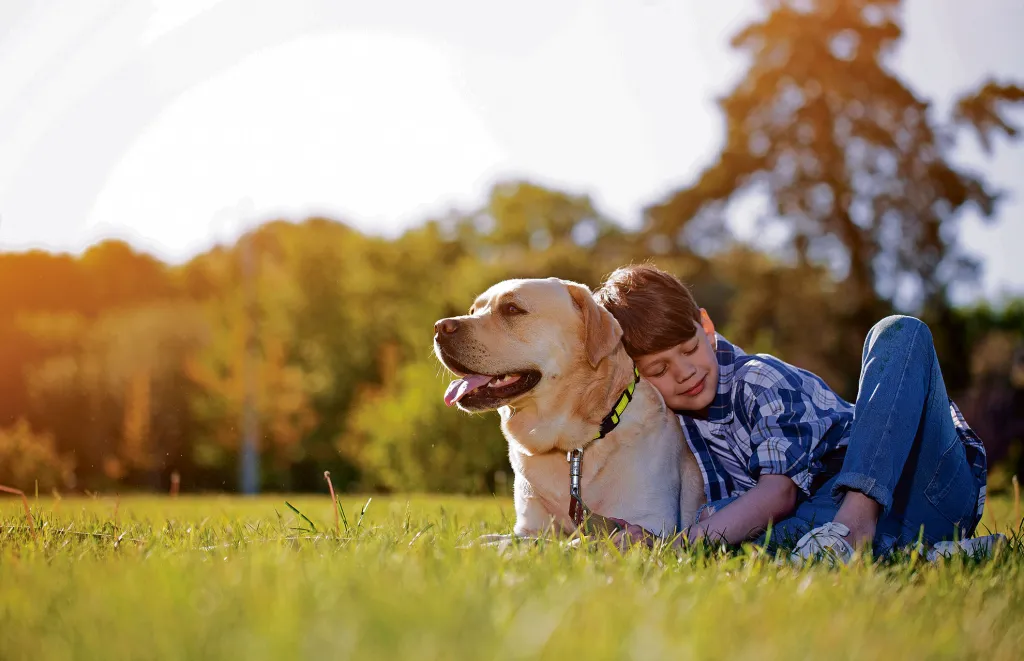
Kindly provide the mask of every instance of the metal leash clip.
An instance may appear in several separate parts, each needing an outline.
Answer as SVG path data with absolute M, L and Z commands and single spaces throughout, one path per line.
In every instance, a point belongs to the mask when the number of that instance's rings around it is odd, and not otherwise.
M 581 489 L 582 462 L 584 450 L 580 448 L 567 452 L 567 459 L 569 466 L 570 481 L 569 498 L 569 515 L 574 524 L 585 534 L 593 535 L 603 532 L 609 534 L 622 530 L 622 526 L 612 520 L 593 512 L 587 507 L 582 498 Z
M 570 501 L 569 514 L 571 519 L 577 527 L 582 527 L 589 512 L 581 497 L 581 480 L 583 449 L 580 448 L 567 452 L 567 460 L 570 466 L 570 482 L 569 497 Z

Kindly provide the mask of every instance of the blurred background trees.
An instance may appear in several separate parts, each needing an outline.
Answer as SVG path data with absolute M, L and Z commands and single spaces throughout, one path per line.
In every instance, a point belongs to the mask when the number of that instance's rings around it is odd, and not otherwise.
M 886 65 L 902 34 L 898 0 L 817 0 L 813 2 L 779 2 L 765 18 L 745 27 L 732 38 L 732 46 L 750 55 L 751 65 L 744 78 L 718 102 L 726 123 L 726 136 L 720 155 L 693 184 L 672 193 L 649 209 L 647 231 L 660 233 L 686 247 L 720 231 L 728 203 L 745 194 L 763 202 L 757 230 L 775 238 L 778 255 L 800 269 L 809 264 L 825 264 L 836 281 L 835 300 L 829 313 L 842 332 L 826 339 L 828 364 L 847 373 L 846 392 L 855 385 L 860 343 L 873 322 L 898 307 L 919 313 L 937 328 L 947 377 L 960 384 L 967 375 L 963 330 L 949 310 L 948 286 L 976 276 L 978 258 L 964 253 L 957 243 L 958 217 L 967 206 L 990 218 L 1000 198 L 983 176 L 957 164 L 951 154 L 964 128 L 980 138 L 987 150 L 998 137 L 1018 137 L 1006 113 L 1007 105 L 1024 100 L 1024 89 L 989 81 L 958 99 L 951 119 L 936 118 L 934 110 Z
M 118 241 L 102 242 L 78 257 L 37 252 L 0 255 L 0 484 L 61 489 L 166 489 L 172 472 L 181 474 L 183 489 L 236 489 L 246 401 L 255 412 L 263 489 L 321 489 L 324 469 L 341 489 L 504 492 L 507 452 L 494 415 L 469 416 L 446 408 L 441 397 L 448 379 L 430 352 L 434 320 L 465 311 L 476 294 L 503 278 L 558 276 L 597 286 L 608 272 L 625 263 L 651 259 L 689 283 L 722 332 L 748 351 L 768 351 L 818 373 L 847 398 L 854 398 L 863 336 L 874 321 L 895 310 L 920 315 L 932 325 L 949 386 L 997 460 L 1024 475 L 1024 298 L 995 307 L 954 308 L 949 286 L 976 276 L 984 257 L 965 253 L 958 241 L 958 221 L 966 208 L 990 218 L 1002 198 L 982 174 L 955 162 L 957 140 L 976 139 L 987 152 L 1019 136 L 1012 115 L 1024 92 L 1010 81 L 985 80 L 955 102 L 949 117 L 942 117 L 886 64 L 902 35 L 897 0 L 814 0 L 770 3 L 769 12 L 734 35 L 732 45 L 750 58 L 747 73 L 718 101 L 726 131 L 720 153 L 695 180 L 650 203 L 641 228 L 630 229 L 599 211 L 588 196 L 515 179 L 496 183 L 482 206 L 429 219 L 392 240 L 369 235 L 327 218 L 263 224 L 232 244 L 196 256 L 183 266 L 169 266 Z M 734 204 L 754 202 L 760 210 L 756 240 L 740 241 L 728 229 Z

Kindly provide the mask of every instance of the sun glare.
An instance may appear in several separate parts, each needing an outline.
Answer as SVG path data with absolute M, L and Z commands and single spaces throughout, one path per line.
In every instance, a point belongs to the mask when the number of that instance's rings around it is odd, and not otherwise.
M 340 210 L 382 230 L 396 229 L 409 213 L 408 199 L 420 200 L 419 216 L 460 200 L 477 199 L 487 177 L 500 163 L 504 153 L 458 87 L 458 72 L 442 49 L 425 40 L 380 33 L 334 32 L 301 38 L 251 55 L 228 70 L 195 85 L 162 112 L 137 139 L 111 173 L 90 214 L 89 225 L 98 235 L 132 235 L 160 246 L 162 253 L 184 257 L 199 242 L 226 237 L 238 230 L 237 223 L 257 222 L 271 216 L 302 217 L 322 209 Z M 438 191 L 456 191 L 455 199 L 438 200 Z M 253 218 L 239 218 L 238 209 L 251 209 Z

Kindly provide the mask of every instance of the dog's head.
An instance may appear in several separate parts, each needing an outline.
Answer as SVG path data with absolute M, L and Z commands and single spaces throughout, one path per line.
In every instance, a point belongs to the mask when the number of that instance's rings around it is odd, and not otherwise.
M 555 278 L 505 281 L 493 286 L 478 297 L 466 315 L 439 320 L 435 325 L 434 350 L 439 360 L 458 377 L 449 387 L 444 399 L 448 405 L 456 404 L 465 411 L 484 411 L 515 404 L 531 397 L 557 396 L 557 386 L 581 370 L 592 371 L 621 344 L 622 329 L 612 315 L 596 302 L 587 286 Z

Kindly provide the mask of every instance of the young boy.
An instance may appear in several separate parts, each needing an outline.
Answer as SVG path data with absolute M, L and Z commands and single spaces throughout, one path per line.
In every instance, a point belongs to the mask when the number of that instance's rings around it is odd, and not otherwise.
M 948 397 L 927 325 L 912 317 L 894 316 L 883 320 L 870 330 L 864 346 L 859 392 L 855 406 L 841 399 L 817 376 L 766 354 L 748 355 L 715 332 L 711 319 L 677 278 L 648 264 L 617 269 L 594 294 L 622 325 L 624 346 L 643 376 L 656 387 L 679 417 L 686 439 L 703 470 L 708 501 L 685 536 L 692 541 L 704 536 L 733 543 L 761 537 L 772 521 L 772 540 L 800 539 L 793 554 L 798 560 L 824 554 L 846 563 L 858 546 L 869 542 L 879 554 L 917 541 L 922 529 L 926 543 L 970 537 L 981 518 L 987 474 L 985 448 Z

